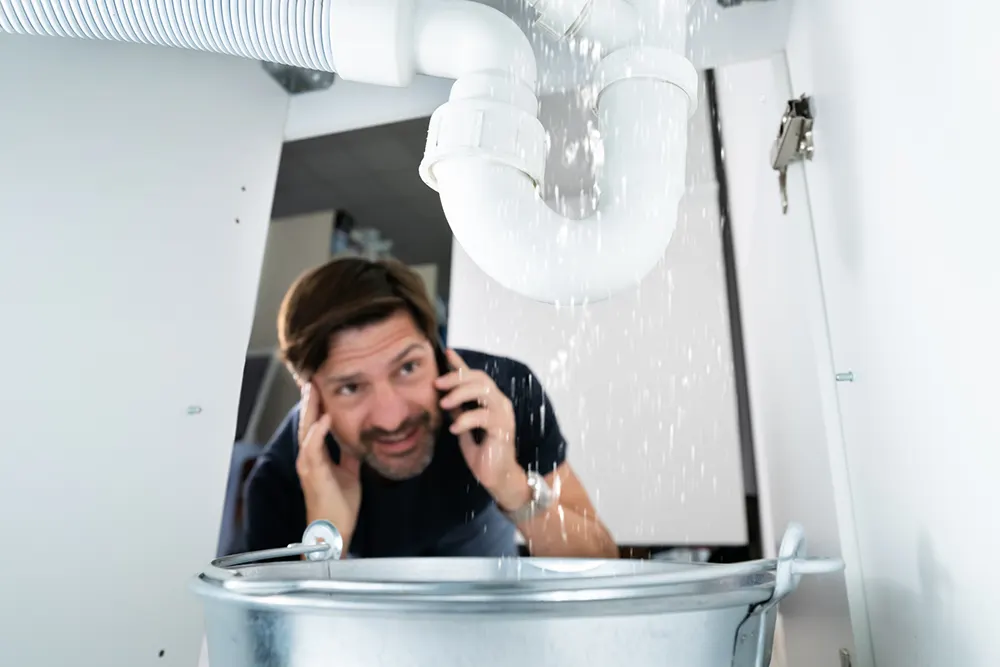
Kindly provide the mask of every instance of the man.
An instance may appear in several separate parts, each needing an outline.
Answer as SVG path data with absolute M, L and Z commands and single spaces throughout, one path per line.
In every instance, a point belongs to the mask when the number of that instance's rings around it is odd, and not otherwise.
M 515 529 L 520 532 L 533 556 L 617 557 L 616 544 L 598 518 L 587 493 L 565 459 L 565 444 L 552 408 L 537 378 L 522 363 L 478 352 L 445 350 L 439 346 L 434 311 L 420 277 L 398 261 L 334 260 L 301 276 L 287 293 L 277 316 L 280 354 L 302 390 L 302 401 L 291 411 L 255 465 L 247 484 L 247 547 L 251 550 L 281 547 L 299 541 L 308 523 L 325 518 L 339 528 L 351 557 L 482 556 L 516 556 Z

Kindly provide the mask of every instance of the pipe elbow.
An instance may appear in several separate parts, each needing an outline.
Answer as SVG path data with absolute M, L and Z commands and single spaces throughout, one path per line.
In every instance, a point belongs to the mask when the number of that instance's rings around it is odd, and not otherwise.
M 459 79 L 468 74 L 490 72 L 509 76 L 533 91 L 537 83 L 537 66 L 533 50 L 528 39 L 512 20 L 501 12 L 485 5 L 470 1 L 459 2 L 444 0 L 419 0 L 414 16 L 413 39 L 416 69 L 419 73 L 444 78 Z
M 438 170 L 442 206 L 458 243 L 480 269 L 503 287 L 528 298 L 548 304 L 575 305 L 600 302 L 639 283 L 663 257 L 674 228 L 678 199 L 673 199 L 673 207 L 661 201 L 654 207 L 625 209 L 579 221 L 565 218 L 554 211 L 539 197 L 530 178 L 509 166 L 465 157 L 443 163 Z
M 456 82 L 450 100 L 432 115 L 421 173 L 426 183 L 440 193 L 443 210 L 458 242 L 484 272 L 506 288 L 537 301 L 564 304 L 592 303 L 639 284 L 664 256 L 677 221 L 678 206 L 685 191 L 688 121 L 697 103 L 697 75 L 690 63 L 665 49 L 637 48 L 619 51 L 604 59 L 598 73 L 597 111 L 601 129 L 604 156 L 599 209 L 591 218 L 579 221 L 566 219 L 549 208 L 537 193 L 545 165 L 545 133 L 529 100 L 518 97 L 524 91 L 506 77 L 483 74 L 466 76 Z

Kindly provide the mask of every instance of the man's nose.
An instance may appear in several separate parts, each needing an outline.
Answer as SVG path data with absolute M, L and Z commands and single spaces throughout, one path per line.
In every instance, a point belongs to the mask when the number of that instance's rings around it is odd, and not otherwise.
M 390 384 L 386 384 L 376 387 L 371 418 L 372 426 L 388 432 L 392 432 L 402 425 L 409 416 L 408 404 L 402 395 Z

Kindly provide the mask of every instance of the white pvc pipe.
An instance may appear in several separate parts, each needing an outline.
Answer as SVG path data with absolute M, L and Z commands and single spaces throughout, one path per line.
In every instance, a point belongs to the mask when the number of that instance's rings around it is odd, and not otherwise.
M 578 35 L 599 44 L 604 52 L 609 52 L 630 42 L 640 32 L 640 23 L 634 7 L 624 0 L 594 0 L 586 20 L 580 28 Z
M 634 79 L 616 83 L 602 94 L 599 107 L 605 158 L 599 181 L 601 193 L 598 211 L 587 220 L 570 220 L 554 212 L 539 197 L 530 178 L 514 168 L 471 157 L 446 159 L 435 166 L 443 208 L 457 241 L 481 269 L 505 287 L 539 301 L 568 304 L 602 299 L 636 284 L 661 260 L 675 226 L 679 202 L 684 192 L 689 101 L 685 91 L 668 83 Z
M 351 81 L 406 86 L 417 72 L 458 79 L 451 97 L 478 86 L 484 73 L 516 83 L 485 93 L 491 103 L 515 105 L 533 115 L 537 69 L 531 45 L 515 24 L 497 10 L 467 0 L 0 0 L 0 31 L 157 44 L 240 56 L 336 73 Z M 568 303 L 599 300 L 639 282 L 663 256 L 676 222 L 678 204 L 684 188 L 689 98 L 684 91 L 651 75 L 632 72 L 603 90 L 599 107 L 605 157 L 598 212 L 588 220 L 576 221 L 557 215 L 538 198 L 534 184 L 521 170 L 473 155 L 448 156 L 433 167 L 444 209 L 455 236 L 475 262 L 502 285 L 540 301 Z M 686 0 L 631 0 L 629 9 L 614 9 L 620 0 L 600 0 L 592 31 L 605 30 L 616 16 L 630 35 L 639 20 L 642 43 L 684 53 Z M 452 132 L 476 132 L 476 127 L 458 127 Z M 519 148 L 534 153 L 541 143 Z
M 521 169 L 473 154 L 450 156 L 434 164 L 433 171 L 445 215 L 458 242 L 484 272 L 506 288 L 539 301 L 567 304 L 601 300 L 639 283 L 662 258 L 675 227 L 679 203 L 685 188 L 687 130 L 693 101 L 681 88 L 635 74 L 640 78 L 618 81 L 602 92 L 598 109 L 605 159 L 600 178 L 600 202 L 597 212 L 587 220 L 570 220 L 556 213 L 539 198 L 535 183 Z M 443 7 L 455 8 L 447 29 L 424 33 L 425 27 L 418 28 L 417 44 L 425 43 L 433 57 L 417 56 L 423 72 L 435 61 L 434 73 L 458 78 L 450 100 L 478 97 L 510 104 L 510 91 L 502 85 L 487 91 L 462 90 L 466 70 L 461 59 L 450 58 L 446 35 L 462 32 L 464 10 L 476 3 L 425 3 L 417 14 L 438 12 Z M 633 38 L 638 30 L 637 9 L 648 23 L 641 40 L 650 45 L 666 45 L 683 54 L 685 13 L 678 0 L 638 0 L 617 14 L 612 0 L 599 3 L 598 19 L 608 21 L 614 13 L 622 22 L 622 34 Z M 501 29 L 476 30 L 475 72 L 505 70 L 524 83 L 528 76 L 515 74 L 528 69 L 528 45 L 522 36 L 509 40 Z M 510 54 L 507 60 L 490 64 L 480 54 Z
M 413 30 L 415 66 L 419 73 L 457 80 L 468 74 L 485 72 L 502 73 L 512 77 L 533 91 L 536 85 L 537 67 L 533 49 L 527 37 L 507 16 L 488 6 L 469 1 L 457 2 L 453 0 L 424 0 L 418 3 Z

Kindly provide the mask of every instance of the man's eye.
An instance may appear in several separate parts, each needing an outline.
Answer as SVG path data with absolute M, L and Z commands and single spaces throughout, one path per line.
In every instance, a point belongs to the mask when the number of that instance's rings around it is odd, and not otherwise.
M 337 395 L 344 396 L 350 396 L 356 394 L 358 389 L 358 385 L 354 384 L 350 384 L 346 385 L 341 385 L 336 391 Z
M 415 361 L 411 361 L 403 364 L 400 369 L 400 373 L 403 375 L 407 375 L 411 374 L 417 370 L 419 363 Z

